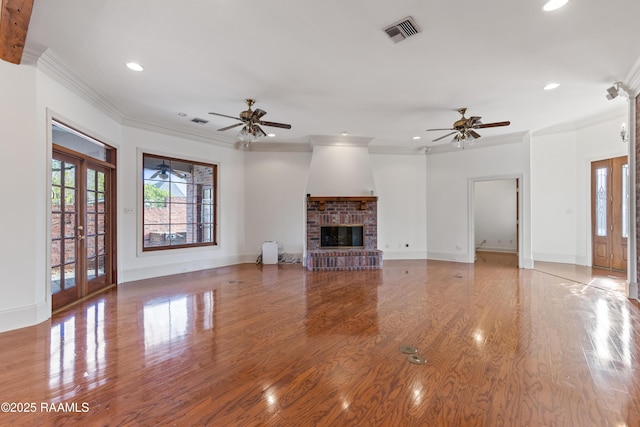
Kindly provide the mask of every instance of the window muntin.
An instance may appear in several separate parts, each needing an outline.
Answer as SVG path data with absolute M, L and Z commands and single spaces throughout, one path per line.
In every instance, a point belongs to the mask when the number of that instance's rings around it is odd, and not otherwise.
M 143 154 L 143 251 L 196 246 L 216 245 L 216 187 L 217 165 L 209 164 L 148 154 Z

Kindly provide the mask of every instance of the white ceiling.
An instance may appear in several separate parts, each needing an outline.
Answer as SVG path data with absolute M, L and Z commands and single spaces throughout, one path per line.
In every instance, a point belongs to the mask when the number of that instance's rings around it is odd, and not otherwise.
M 468 115 L 482 116 L 484 123 L 509 120 L 512 126 L 479 130 L 484 137 L 539 130 L 562 123 L 582 120 L 620 107 L 624 100 L 605 100 L 606 89 L 618 80 L 631 84 L 638 80 L 640 51 L 640 0 L 573 0 L 560 11 L 542 12 L 543 0 L 428 1 L 422 0 L 332 0 L 318 1 L 282 0 L 193 0 L 185 2 L 162 0 L 36 0 L 28 34 L 28 44 L 44 47 L 116 108 L 124 123 L 178 130 L 233 144 L 239 127 L 222 133 L 215 129 L 234 124 L 233 120 L 206 114 L 211 111 L 234 116 L 246 108 L 244 98 L 256 98 L 256 106 L 269 112 L 263 119 L 292 124 L 292 130 L 264 128 L 278 135 L 266 142 L 307 143 L 311 135 L 339 136 L 344 130 L 352 136 L 373 138 L 371 145 L 409 148 L 428 144 L 446 132 L 425 132 L 427 128 L 450 127 L 459 117 L 456 109 L 468 106 Z M 423 32 L 394 45 L 382 28 L 411 15 Z M 124 63 L 136 60 L 146 68 L 141 74 L 128 70 Z M 541 87 L 554 80 L 562 85 L 554 91 L 543 91 Z M 191 123 L 193 117 L 211 120 L 206 125 Z

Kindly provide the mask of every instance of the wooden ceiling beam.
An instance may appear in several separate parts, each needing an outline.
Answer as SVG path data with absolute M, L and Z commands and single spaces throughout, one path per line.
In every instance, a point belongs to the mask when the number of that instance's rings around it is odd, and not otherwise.
M 15 64 L 20 64 L 21 62 L 33 6 L 34 0 L 1 0 L 0 17 L 0 59 Z

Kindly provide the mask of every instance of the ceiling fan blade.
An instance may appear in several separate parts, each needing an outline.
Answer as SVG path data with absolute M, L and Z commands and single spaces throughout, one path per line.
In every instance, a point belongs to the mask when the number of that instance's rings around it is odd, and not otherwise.
M 477 125 L 482 124 L 481 119 L 480 121 L 481 117 L 479 116 L 471 116 L 467 121 L 467 126 L 469 127 L 473 127 Z
M 473 130 L 471 129 L 468 130 L 469 135 L 475 139 L 477 139 L 481 137 L 482 136 Z
M 213 112 L 209 112 L 208 114 L 215 115 L 223 117 L 230 118 L 236 120 L 241 120 L 240 118 L 227 115 Z
M 510 125 L 510 121 L 502 121 L 504 122 L 499 122 L 483 124 L 480 124 L 476 126 L 473 127 L 477 129 L 482 128 L 488 128 L 495 127 L 506 126 Z
M 273 122 L 263 121 L 259 121 L 259 124 L 262 125 L 266 126 L 282 128 L 287 129 L 291 129 L 291 125 L 289 124 L 285 124 Z
M 267 113 L 265 111 L 261 109 L 257 109 L 252 112 L 252 117 L 254 120 L 258 120 Z
M 438 128 L 436 129 L 428 129 L 425 131 L 443 131 L 447 130 L 449 131 L 456 130 L 452 128 Z
M 177 177 L 182 179 L 186 178 L 186 173 L 181 173 L 174 171 L 176 170 L 171 170 L 170 172 Z
M 266 136 L 266 133 L 256 124 L 254 124 L 253 127 L 254 134 L 258 137 L 262 137 Z
M 234 124 L 229 126 L 218 129 L 218 131 L 223 131 L 231 129 L 235 127 L 243 125 L 242 121 L 241 123 Z
M 436 142 L 441 140 L 447 137 L 456 133 L 457 133 L 457 131 L 453 131 L 455 132 L 452 132 L 441 137 L 437 138 L 433 140 L 432 141 L 432 142 Z

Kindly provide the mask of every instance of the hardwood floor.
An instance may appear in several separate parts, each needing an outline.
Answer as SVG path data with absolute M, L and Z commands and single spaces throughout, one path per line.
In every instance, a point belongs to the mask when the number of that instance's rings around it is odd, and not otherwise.
M 571 264 L 535 261 L 535 268 L 536 270 L 550 274 L 576 282 L 581 283 L 626 295 L 627 273 L 619 271 L 588 267 Z
M 514 257 L 500 256 L 479 259 L 475 265 L 430 261 L 385 261 L 384 270 L 363 272 L 307 272 L 298 265 L 241 265 L 126 284 L 75 306 L 40 325 L 0 334 L 0 400 L 19 412 L 0 412 L 0 425 L 58 425 L 379 426 L 640 426 L 639 305 L 618 294 L 534 270 L 516 269 Z M 399 348 L 404 345 L 415 346 L 427 364 L 411 364 Z

